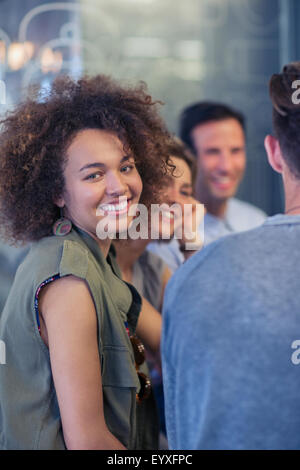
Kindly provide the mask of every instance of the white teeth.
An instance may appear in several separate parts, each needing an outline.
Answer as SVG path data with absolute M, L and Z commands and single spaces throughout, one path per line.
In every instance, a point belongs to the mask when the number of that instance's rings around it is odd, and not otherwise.
M 172 219 L 174 218 L 174 214 L 170 212 L 164 211 L 162 211 L 162 215 L 167 218 Z
M 104 211 L 108 212 L 110 211 L 114 212 L 119 211 L 126 209 L 127 205 L 127 201 L 125 201 L 119 204 L 107 204 L 101 205 L 101 209 Z
M 216 182 L 222 184 L 226 184 L 231 182 L 230 178 L 221 178 L 219 179 L 215 179 Z

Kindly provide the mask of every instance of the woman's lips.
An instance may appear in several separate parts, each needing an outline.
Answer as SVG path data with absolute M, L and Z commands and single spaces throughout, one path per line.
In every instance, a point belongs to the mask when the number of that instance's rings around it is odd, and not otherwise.
M 125 214 L 128 212 L 131 201 L 131 199 L 124 198 L 122 199 L 120 198 L 118 202 L 103 204 L 102 203 L 99 207 L 97 211 L 97 215 L 113 215 L 115 216 Z

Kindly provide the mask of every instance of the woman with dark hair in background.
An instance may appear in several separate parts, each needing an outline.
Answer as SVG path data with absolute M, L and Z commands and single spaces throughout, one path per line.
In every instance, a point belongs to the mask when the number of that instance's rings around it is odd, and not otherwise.
M 169 243 L 175 234 L 178 223 L 182 226 L 181 237 L 175 239 L 171 242 L 178 244 L 182 250 L 183 258 L 188 259 L 196 250 L 186 250 L 186 243 L 184 221 L 183 217 L 185 205 L 191 205 L 193 209 L 190 215 L 194 219 L 198 203 L 193 197 L 193 187 L 195 172 L 195 161 L 189 151 L 179 139 L 174 137 L 168 144 L 168 154 L 170 158 L 170 162 L 174 167 L 173 174 L 166 177 L 166 181 L 161 191 L 160 202 L 166 205 L 162 209 L 160 217 L 155 220 L 155 213 L 149 217 L 148 233 L 146 238 L 122 240 L 114 242 L 117 254 L 117 261 L 122 272 L 123 279 L 134 285 L 140 294 L 148 300 L 155 309 L 161 312 L 165 288 L 171 276 L 171 272 L 165 262 L 158 255 L 146 249 L 150 243 L 154 250 L 157 243 L 161 247 L 165 243 Z M 164 404 L 160 357 L 153 357 L 150 351 L 147 351 L 147 359 L 151 371 L 153 388 L 160 414 L 160 426 L 162 433 L 166 435 L 164 412 Z M 201 242 L 198 238 L 197 223 L 194 222 L 195 235 L 198 243 L 197 248 L 201 248 Z M 151 228 L 158 236 L 160 241 L 152 242 L 151 237 Z M 174 204 L 179 206 L 180 212 L 176 212 Z M 161 439 L 161 446 L 166 445 Z M 164 236 L 168 236 L 166 240 L 162 240 Z M 175 220 L 178 214 L 178 222 Z
M 169 135 L 157 113 L 155 104 L 142 85 L 135 88 L 124 88 L 104 75 L 75 82 L 65 76 L 56 80 L 49 95 L 30 97 L 2 122 L 0 153 L 0 179 L 1 225 L 7 239 L 19 242 L 33 242 L 31 250 L 18 270 L 0 321 L 0 338 L 6 344 L 7 364 L 0 367 L 0 449 L 129 449 L 143 448 L 143 433 L 147 423 L 137 428 L 138 404 L 149 394 L 149 380 L 140 371 L 141 358 L 133 355 L 141 351 L 134 332 L 155 352 L 159 347 L 160 315 L 145 301 L 140 315 L 141 299 L 136 290 L 122 281 L 111 248 L 111 239 L 126 231 L 132 219 L 128 209 L 140 200 L 147 205 L 154 201 L 168 169 L 167 143 Z M 104 219 L 116 221 L 115 230 L 103 237 L 100 227 Z
M 160 258 L 161 258 L 168 267 L 169 273 L 171 274 L 196 251 L 202 248 L 203 244 L 204 230 L 202 238 L 199 228 L 195 224 L 199 225 L 203 218 L 204 214 L 204 206 L 199 204 L 194 198 L 194 187 L 196 175 L 196 163 L 195 159 L 189 150 L 179 138 L 174 137 L 168 146 L 169 150 L 169 154 L 172 158 L 172 162 L 176 168 L 176 174 L 168 177 L 165 194 L 164 193 L 163 198 L 170 206 L 173 204 L 180 204 L 182 211 L 182 215 L 184 215 L 184 206 L 189 204 L 192 205 L 192 213 L 187 218 L 192 224 L 190 228 L 194 233 L 194 250 L 187 249 L 186 241 L 188 241 L 185 235 L 188 231 L 186 225 L 184 228 L 184 217 L 182 217 L 182 235 L 177 236 L 173 236 L 168 239 L 163 239 L 163 227 L 160 228 L 160 234 L 158 240 L 151 240 L 146 249 Z M 176 232 L 175 225 L 172 232 Z M 196 209 L 199 211 L 197 216 Z
M 169 243 L 173 238 L 176 232 L 177 225 L 184 223 L 184 205 L 193 205 L 193 217 L 198 203 L 193 197 L 193 184 L 195 173 L 195 165 L 194 160 L 187 148 L 177 138 L 173 138 L 167 145 L 170 164 L 174 167 L 173 174 L 167 176 L 160 192 L 160 204 L 165 204 L 165 208 L 161 205 L 161 215 L 155 219 L 155 211 L 153 217 L 149 216 L 149 221 L 147 237 L 135 240 L 129 238 L 125 241 L 120 240 L 115 245 L 117 252 L 117 260 L 122 272 L 124 280 L 133 283 L 140 292 L 159 312 L 162 308 L 164 290 L 171 274 L 165 262 L 157 255 L 146 249 L 150 243 L 155 246 L 156 242 L 151 239 L 151 225 L 158 225 L 156 229 L 152 226 L 152 232 L 157 233 L 159 243 Z M 181 230 L 181 239 L 177 235 L 176 239 L 186 259 L 192 254 L 193 250 L 186 250 L 185 230 Z M 182 211 L 178 214 L 174 209 L 174 204 L 178 204 Z M 197 239 L 200 248 L 201 241 Z M 176 216 L 179 215 L 177 223 Z

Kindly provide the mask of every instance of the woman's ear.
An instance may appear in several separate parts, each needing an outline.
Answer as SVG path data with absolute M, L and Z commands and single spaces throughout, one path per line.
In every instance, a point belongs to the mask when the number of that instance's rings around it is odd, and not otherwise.
M 55 205 L 56 205 L 60 208 L 63 208 L 65 206 L 65 202 L 63 197 L 59 197 L 61 198 L 58 198 L 53 201 Z
M 264 143 L 268 158 L 269 163 L 273 169 L 277 172 L 281 174 L 282 173 L 284 168 L 283 159 L 278 139 L 277 140 L 274 136 L 268 135 L 265 138 Z

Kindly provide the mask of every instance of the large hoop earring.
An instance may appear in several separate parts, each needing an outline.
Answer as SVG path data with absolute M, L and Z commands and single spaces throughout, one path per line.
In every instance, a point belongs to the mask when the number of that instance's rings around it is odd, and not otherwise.
M 64 217 L 63 212 L 63 208 L 60 208 L 60 217 L 54 224 L 52 228 L 53 234 L 56 236 L 64 236 L 68 234 L 72 229 L 72 222 L 68 219 Z

